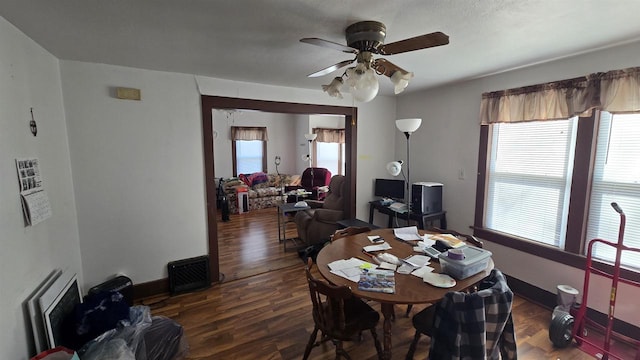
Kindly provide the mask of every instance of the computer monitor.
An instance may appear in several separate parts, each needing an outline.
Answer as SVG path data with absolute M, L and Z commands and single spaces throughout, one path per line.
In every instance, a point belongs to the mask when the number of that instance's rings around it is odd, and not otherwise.
M 397 200 L 403 200 L 405 191 L 405 183 L 403 180 L 387 179 L 375 179 L 374 194 L 376 196 L 394 199 Z

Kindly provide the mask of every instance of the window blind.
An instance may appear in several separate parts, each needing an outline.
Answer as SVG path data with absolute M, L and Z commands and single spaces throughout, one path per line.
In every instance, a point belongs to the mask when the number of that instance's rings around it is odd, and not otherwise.
M 554 121 L 494 124 L 491 129 L 491 154 L 487 187 L 487 199 L 485 215 L 485 227 L 494 230 L 563 248 L 565 238 L 571 179 L 571 172 L 575 147 L 576 135 L 576 119 Z
M 602 111 L 599 127 L 587 229 L 587 242 L 595 238 L 599 238 L 617 243 L 620 218 L 610 205 L 614 201 L 621 206 L 626 216 L 626 226 L 624 240 L 624 245 L 640 248 L 640 114 L 610 114 Z M 607 261 L 613 262 L 615 258 L 615 249 L 607 246 L 597 245 L 594 249 L 594 257 Z M 622 256 L 622 263 L 627 266 L 640 269 L 640 254 L 629 253 Z

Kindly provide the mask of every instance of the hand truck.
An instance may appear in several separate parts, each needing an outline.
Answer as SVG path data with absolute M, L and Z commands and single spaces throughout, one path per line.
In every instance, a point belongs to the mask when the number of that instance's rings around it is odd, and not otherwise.
M 613 326 L 618 284 L 622 283 L 640 287 L 640 283 L 620 277 L 622 251 L 636 252 L 640 253 L 640 249 L 623 246 L 624 231 L 626 219 L 624 212 L 614 201 L 611 205 L 620 216 L 620 223 L 617 243 L 601 239 L 593 239 L 589 242 L 586 263 L 582 301 L 579 307 L 573 307 L 570 312 L 558 315 L 552 319 L 549 331 L 549 338 L 556 347 L 562 348 L 568 346 L 574 338 L 582 350 L 603 360 L 614 359 L 622 359 L 621 355 L 614 354 L 611 348 L 611 341 L 613 337 L 619 338 L 626 342 L 631 343 L 636 349 L 635 360 L 640 360 L 640 341 L 636 339 L 630 339 L 613 332 Z M 612 280 L 607 320 L 604 326 L 586 317 L 590 275 L 593 273 Z M 615 248 L 616 252 L 615 262 L 612 274 L 595 268 L 592 264 L 592 250 L 597 243 Z M 596 341 L 587 337 L 586 325 L 601 332 L 604 337 L 603 341 Z

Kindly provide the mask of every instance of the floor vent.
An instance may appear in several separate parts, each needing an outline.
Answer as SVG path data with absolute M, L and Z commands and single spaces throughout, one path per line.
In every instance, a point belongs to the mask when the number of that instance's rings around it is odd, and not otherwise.
M 203 289 L 209 287 L 211 283 L 210 278 L 210 273 L 209 260 L 208 256 L 201 256 L 197 257 L 173 261 L 168 264 L 169 288 L 171 295 L 174 295 L 191 291 Z

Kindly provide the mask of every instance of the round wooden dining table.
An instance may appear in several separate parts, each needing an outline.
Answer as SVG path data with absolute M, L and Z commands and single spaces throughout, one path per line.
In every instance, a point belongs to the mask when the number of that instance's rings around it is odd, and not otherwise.
M 375 235 L 380 235 L 392 248 L 384 251 L 403 259 L 416 253 L 412 250 L 415 242 L 408 242 L 396 239 L 392 229 L 378 229 L 372 231 L 349 236 L 338 239 L 323 248 L 319 253 L 316 260 L 317 267 L 322 276 L 329 282 L 335 285 L 342 285 L 350 287 L 354 296 L 363 299 L 380 302 L 384 319 L 383 324 L 383 359 L 391 359 L 392 340 L 392 321 L 394 314 L 394 304 L 420 304 L 435 303 L 442 299 L 447 292 L 454 291 L 462 291 L 471 287 L 487 276 L 494 267 L 494 263 L 491 259 L 486 269 L 477 274 L 462 280 L 456 280 L 456 285 L 451 288 L 438 288 L 424 282 L 422 278 L 409 274 L 395 273 L 395 290 L 394 294 L 359 290 L 356 283 L 345 278 L 331 273 L 328 264 L 336 260 L 347 259 L 354 257 L 373 262 L 363 252 L 363 246 L 373 245 L 366 236 Z M 431 259 L 430 266 L 434 268 L 434 273 L 441 273 L 440 263 Z

